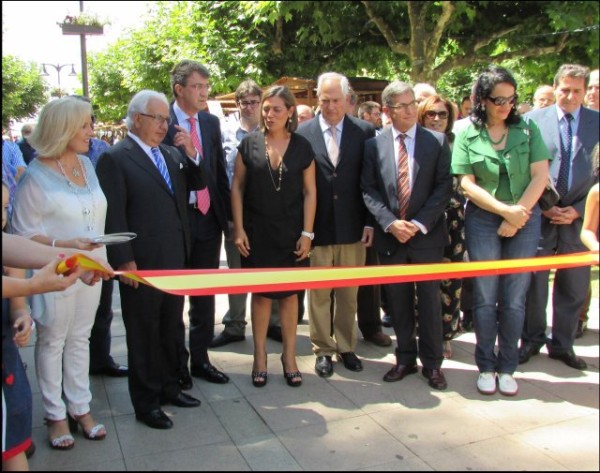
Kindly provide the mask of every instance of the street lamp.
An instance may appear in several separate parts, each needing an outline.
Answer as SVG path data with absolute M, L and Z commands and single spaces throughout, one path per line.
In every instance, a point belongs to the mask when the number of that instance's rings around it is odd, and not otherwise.
M 62 97 L 62 92 L 60 80 L 60 73 L 62 69 L 66 67 L 71 66 L 71 72 L 67 75 L 72 76 L 76 76 L 76 74 L 73 63 L 66 64 L 60 65 L 62 64 L 53 65 L 55 64 L 42 63 L 43 76 L 50 76 L 46 69 L 47 65 L 53 68 L 57 71 L 58 81 L 58 92 L 59 98 Z

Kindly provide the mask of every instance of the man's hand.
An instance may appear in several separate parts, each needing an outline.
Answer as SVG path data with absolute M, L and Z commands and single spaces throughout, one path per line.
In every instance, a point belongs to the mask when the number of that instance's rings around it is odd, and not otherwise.
M 363 234 L 361 240 L 362 245 L 366 248 L 371 247 L 373 243 L 374 233 L 374 229 L 370 227 L 364 227 L 363 232 Z
M 417 226 L 411 222 L 404 220 L 396 220 L 391 225 L 388 230 L 396 239 L 402 243 L 405 243 L 413 237 L 419 230 Z
M 174 125 L 178 132 L 175 134 L 173 142 L 176 147 L 180 147 L 184 148 L 187 156 L 191 158 L 196 157 L 197 151 L 192 141 L 190 133 L 184 128 L 179 125 Z
M 550 219 L 550 223 L 558 225 L 569 225 L 575 220 L 579 217 L 579 213 L 571 206 L 560 208 L 562 207 L 554 207 L 550 210 L 556 209 L 551 218 Z
M 119 266 L 118 270 L 126 272 L 132 272 L 137 270 L 137 266 L 135 261 L 130 261 Z M 119 276 L 120 282 L 124 284 L 132 287 L 136 289 L 139 287 L 139 283 L 137 281 L 127 277 Z

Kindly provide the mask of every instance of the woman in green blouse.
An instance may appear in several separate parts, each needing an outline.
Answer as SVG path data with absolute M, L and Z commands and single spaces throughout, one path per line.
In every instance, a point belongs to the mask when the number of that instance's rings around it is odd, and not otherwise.
M 476 84 L 474 108 L 471 117 L 472 123 L 458 134 L 453 148 L 452 172 L 459 176 L 461 188 L 468 199 L 465 217 L 465 232 L 467 248 L 471 261 L 493 260 L 535 257 L 541 230 L 541 214 L 537 202 L 548 180 L 548 162 L 550 155 L 535 123 L 519 116 L 517 112 L 516 82 L 508 70 L 491 65 L 479 77 Z M 531 273 L 517 273 L 505 275 L 475 278 L 473 285 L 473 305 L 476 339 L 475 359 L 480 372 L 476 387 L 483 394 L 494 394 L 497 388 L 496 379 L 498 374 L 498 388 L 503 395 L 515 395 L 519 389 L 513 375 L 518 363 L 518 343 L 524 322 L 526 296 Z M 498 338 L 498 353 L 493 349 Z

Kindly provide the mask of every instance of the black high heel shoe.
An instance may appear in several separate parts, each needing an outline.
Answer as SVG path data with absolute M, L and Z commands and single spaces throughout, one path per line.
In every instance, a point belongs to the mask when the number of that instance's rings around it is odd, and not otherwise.
M 281 355 L 281 361 L 284 374 L 283 375 L 286 380 L 287 384 L 292 387 L 299 387 L 302 383 L 302 374 L 298 371 L 290 372 L 286 372 L 285 365 L 283 358 L 283 355 Z M 298 380 L 294 381 L 294 378 L 301 378 Z
M 251 373 L 252 380 L 252 384 L 256 387 L 263 387 L 267 384 L 268 378 L 268 373 L 265 369 L 265 371 L 254 371 L 254 369 Z M 265 352 L 265 361 L 267 361 L 267 355 Z

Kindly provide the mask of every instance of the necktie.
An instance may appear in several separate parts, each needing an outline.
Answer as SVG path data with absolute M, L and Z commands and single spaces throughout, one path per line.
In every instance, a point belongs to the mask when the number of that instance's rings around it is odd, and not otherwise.
M 199 210 L 203 215 L 207 214 L 210 208 L 210 195 L 207 187 L 196 192 L 197 204 Z M 193 143 L 195 147 L 199 154 L 199 159 L 202 160 L 203 158 L 203 150 L 196 128 L 196 117 L 189 117 L 188 120 L 190 123 L 190 135 Z
M 561 159 L 558 177 L 556 184 L 556 189 L 562 198 L 568 191 L 570 168 L 570 162 L 572 142 L 572 134 L 571 121 L 574 117 L 570 114 L 566 114 L 565 117 L 566 123 L 566 127 L 563 127 L 561 131 Z
M 166 182 L 172 194 L 173 193 L 173 189 L 164 158 L 157 147 L 153 147 L 151 150 L 154 160 L 156 166 L 158 170 Z
M 335 126 L 332 126 L 329 128 L 331 135 L 327 148 L 328 154 L 331 161 L 335 168 L 337 166 L 339 154 L 339 147 L 337 141 L 337 130 Z
M 397 184 L 400 219 L 405 220 L 411 192 L 409 177 L 408 152 L 404 140 L 407 135 L 401 134 L 397 136 L 399 141 L 398 162 L 398 171 Z

